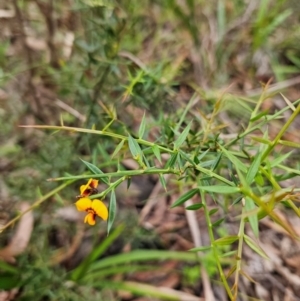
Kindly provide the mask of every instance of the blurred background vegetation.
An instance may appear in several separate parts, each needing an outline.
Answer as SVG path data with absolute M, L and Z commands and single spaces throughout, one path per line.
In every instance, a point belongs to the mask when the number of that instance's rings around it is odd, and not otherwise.
M 63 123 L 68 126 L 103 129 L 116 113 L 118 119 L 109 127 L 114 133 L 124 133 L 127 127 L 136 134 L 145 111 L 147 118 L 147 131 L 151 139 L 167 144 L 172 143 L 174 133 L 169 129 L 176 124 L 193 95 L 197 95 L 199 112 L 205 116 L 212 112 L 212 108 L 225 91 L 230 92 L 224 109 L 229 109 L 224 118 L 230 125 L 226 134 L 242 131 L 250 115 L 243 103 L 255 103 L 262 93 L 261 87 L 271 79 L 270 91 L 273 98 L 263 107 L 274 111 L 283 107 L 282 98 L 275 92 L 283 92 L 291 100 L 299 99 L 300 75 L 300 2 L 296 0 L 215 0 L 211 1 L 195 0 L 119 0 L 63 0 L 13 0 L 0 3 L 0 201 L 0 222 L 3 226 L 22 209 L 59 185 L 45 180 L 68 174 L 83 174 L 87 170 L 80 158 L 92 163 L 107 172 L 113 171 L 118 158 L 111 158 L 115 145 L 111 138 L 67 132 L 51 133 L 17 126 L 38 124 L 57 125 Z M 140 214 L 157 184 L 157 177 L 148 176 L 133 180 L 130 190 L 120 186 L 117 197 L 119 208 L 115 229 L 108 238 L 103 221 L 92 228 L 82 224 L 82 216 L 77 213 L 73 205 L 81 182 L 75 182 L 51 197 L 32 212 L 35 224 L 32 230 L 24 220 L 24 234 L 18 234 L 30 240 L 19 244 L 10 255 L 1 255 L 5 260 L 0 262 L 0 300 L 32 300 L 180 300 L 193 301 L 203 297 L 203 286 L 199 268 L 191 254 L 171 252 L 188 250 L 193 247 L 183 209 L 168 209 L 168 218 L 160 217 L 159 222 L 141 221 Z M 5 248 L 18 232 L 17 224 L 0 234 L 0 247 Z M 244 284 L 243 293 L 239 300 L 247 300 L 246 294 L 261 300 L 263 295 L 250 284 Z M 168 207 L 173 194 L 179 194 L 171 184 L 167 193 L 162 190 L 154 197 L 165 199 L 164 206 Z M 227 300 L 221 285 L 216 280 L 213 284 L 216 300 Z M 275 281 L 285 276 L 279 274 L 265 286 L 279 291 L 278 296 L 285 296 L 285 287 L 276 288 Z M 214 279 L 217 271 L 208 255 L 205 264 L 209 275 Z M 133 263 L 123 254 L 146 249 L 150 251 L 132 254 L 144 265 Z M 135 169 L 135 163 L 124 158 L 121 165 L 128 169 Z M 300 139 L 296 124 L 290 140 Z M 85 268 L 98 259 L 94 271 Z M 123 264 L 114 270 L 111 265 L 117 260 Z M 300 268 L 295 265 L 289 273 L 298 273 Z M 99 269 L 107 264 L 107 275 Z M 170 290 L 160 290 L 156 287 L 168 287 Z M 279 122 L 276 129 L 269 130 L 276 131 L 283 125 Z

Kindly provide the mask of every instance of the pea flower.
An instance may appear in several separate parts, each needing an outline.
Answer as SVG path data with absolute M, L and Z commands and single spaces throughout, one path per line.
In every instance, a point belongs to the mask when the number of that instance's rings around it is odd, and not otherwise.
M 100 216 L 103 220 L 107 220 L 108 216 L 108 210 L 104 203 L 98 199 L 92 200 L 88 198 L 84 197 L 85 198 L 80 198 L 75 204 L 78 211 L 86 211 L 88 214 L 85 216 L 84 223 L 88 223 L 90 225 L 95 225 L 96 221 L 96 216 Z
M 88 183 L 85 185 L 81 185 L 80 188 L 80 195 L 76 197 L 78 198 L 87 197 L 93 194 L 98 193 L 97 186 L 98 188 L 98 182 L 100 181 L 93 179 L 89 179 Z

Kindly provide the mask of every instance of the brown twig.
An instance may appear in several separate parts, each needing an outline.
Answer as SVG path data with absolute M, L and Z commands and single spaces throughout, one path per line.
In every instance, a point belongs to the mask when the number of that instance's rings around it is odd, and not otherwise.
M 185 212 L 187 220 L 191 233 L 192 237 L 195 247 L 201 247 L 202 245 L 201 237 L 201 233 L 198 222 L 197 221 L 195 211 L 189 210 L 185 210 Z M 215 301 L 215 299 L 211 286 L 210 280 L 208 275 L 204 267 L 202 265 L 201 267 L 201 273 L 204 292 L 204 296 L 206 301 Z M 185 207 L 187 207 L 193 204 L 192 200 L 189 200 L 185 202 Z M 202 256 L 201 252 L 197 252 L 198 256 Z

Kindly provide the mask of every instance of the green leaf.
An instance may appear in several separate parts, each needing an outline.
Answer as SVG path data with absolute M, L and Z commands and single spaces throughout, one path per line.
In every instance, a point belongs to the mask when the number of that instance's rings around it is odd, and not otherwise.
M 15 267 L 9 264 L 4 261 L 0 260 L 0 268 L 1 272 L 5 271 L 10 273 L 11 274 L 18 274 L 18 268 Z
M 230 236 L 226 236 L 221 238 L 214 241 L 214 244 L 219 245 L 230 245 L 239 239 L 240 238 L 236 235 L 232 235 Z
M 188 135 L 193 121 L 191 121 L 184 130 L 179 136 L 175 142 L 174 143 L 174 149 L 179 149 L 179 147 L 183 144 L 186 139 Z
M 260 186 L 263 187 L 264 185 L 264 179 L 261 173 L 259 172 L 258 172 L 255 177 L 255 183 Z
M 236 193 L 240 191 L 239 187 L 234 187 L 221 185 L 219 186 L 199 186 L 198 188 L 205 191 L 209 192 L 213 192 L 223 194 L 229 194 Z
M 152 150 L 155 156 L 158 160 L 161 164 L 162 163 L 161 158 L 160 150 L 159 149 L 157 145 L 155 143 L 152 147 Z
M 242 162 L 235 156 L 230 152 L 226 150 L 223 146 L 219 144 L 219 146 L 228 159 L 233 163 L 235 167 L 239 169 L 245 173 L 247 172 L 247 168 L 245 164 Z
M 198 154 L 197 159 L 199 162 L 209 153 L 210 149 L 208 147 L 208 149 L 199 155 Z
M 215 214 L 217 211 L 218 213 L 219 208 L 213 208 L 215 209 L 211 209 L 209 212 L 209 216 L 211 216 Z
M 80 159 L 88 168 L 93 174 L 104 174 L 98 167 L 93 164 L 86 161 L 82 159 Z M 100 179 L 102 180 L 101 181 L 108 185 L 109 185 L 109 181 L 108 177 L 104 177 Z
M 270 146 L 272 145 L 272 141 L 259 137 L 253 136 L 250 138 L 255 141 L 259 142 L 266 145 L 270 145 Z
M 175 202 L 171 207 L 172 208 L 176 207 L 182 204 L 193 197 L 195 195 L 200 192 L 198 188 L 194 188 L 196 189 L 193 189 L 189 191 L 184 194 L 178 199 Z
M 286 165 L 279 164 L 277 167 L 286 171 L 289 173 L 293 173 L 299 175 L 300 175 L 300 170 L 299 170 L 285 166 Z
M 189 210 L 197 210 L 205 206 L 201 203 L 195 203 L 195 204 L 188 206 L 184 209 Z
M 237 254 L 237 250 L 232 250 L 234 251 L 230 251 L 219 255 L 217 255 L 223 258 L 226 257 L 230 257 Z
M 112 227 L 116 214 L 117 205 L 116 202 L 116 197 L 114 189 L 111 193 L 109 207 L 108 223 L 107 226 L 107 233 L 108 235 Z
M 168 168 L 173 168 L 177 160 L 178 153 L 176 152 L 172 154 L 172 155 L 167 162 L 165 166 L 166 170 Z
M 138 134 L 139 138 L 143 138 L 144 132 L 145 132 L 146 124 L 145 115 L 145 111 L 140 125 Z
M 166 182 L 163 174 L 159 174 L 159 179 L 161 183 L 161 184 L 165 191 L 167 191 Z
M 214 159 L 214 163 L 212 165 L 211 170 L 214 171 L 217 167 L 221 160 L 222 156 L 222 152 L 219 152 L 215 160 Z
M 134 158 L 138 157 L 142 158 L 142 151 L 139 145 L 136 140 L 137 139 L 134 139 L 130 134 L 128 137 L 128 142 L 129 148 L 131 153 Z
M 279 142 L 282 146 L 283 145 L 295 148 L 300 148 L 300 143 L 290 141 L 286 140 L 281 140 L 280 138 Z
M 255 241 L 251 238 L 245 234 L 244 235 L 244 239 L 247 244 L 251 249 L 264 258 L 269 259 L 269 257 L 267 255 Z
M 255 157 L 255 158 L 250 166 L 250 167 L 246 176 L 246 180 L 249 185 L 252 183 L 258 171 L 260 166 L 263 153 L 264 152 L 259 151 L 258 152 Z
M 226 218 L 222 218 L 218 220 L 212 224 L 212 227 L 216 227 L 220 226 L 225 219 Z
M 289 152 L 280 156 L 276 157 L 278 158 L 272 159 L 272 161 L 270 163 L 270 165 L 272 168 L 275 167 L 288 158 L 293 152 L 292 150 L 291 152 Z
M 257 212 L 252 214 L 251 213 L 248 217 L 249 222 L 255 236 L 258 237 L 259 235 L 258 218 Z M 250 212 L 257 208 L 254 202 L 251 198 L 247 197 L 245 197 L 245 211 L 247 212 L 251 211 Z
M 124 141 L 126 140 L 121 140 L 121 142 L 119 143 L 111 156 L 111 158 L 114 158 L 122 148 L 124 144 Z
M 94 271 L 105 268 L 106 269 L 119 264 L 127 264 L 130 262 L 140 262 L 152 260 L 178 260 L 193 262 L 197 262 L 197 257 L 193 254 L 189 252 L 168 251 L 156 250 L 136 250 L 128 253 L 124 253 L 110 256 L 104 258 L 94 263 L 90 267 L 89 271 Z
M 230 269 L 226 275 L 227 280 L 236 270 L 237 268 L 237 266 L 238 265 L 234 264 L 231 269 Z
M 233 201 L 232 206 L 233 206 L 239 203 L 243 198 L 243 196 L 239 196 Z
M 129 177 L 127 179 L 127 191 L 129 189 L 131 184 L 131 179 L 133 178 Z
M 208 250 L 212 249 L 211 248 L 211 246 L 202 246 L 200 247 L 196 247 L 189 250 L 189 252 L 200 252 Z
M 267 115 L 268 114 L 268 110 L 266 110 L 261 112 L 255 116 L 251 117 L 250 121 L 253 122 L 258 120 L 262 117 Z
M 16 275 L 13 275 L 9 273 L 3 273 L 5 274 L 1 274 L 0 277 L 1 281 L 0 282 L 0 290 L 7 290 L 7 291 L 17 287 L 21 284 L 21 281 L 20 276 Z
M 194 165 L 195 162 L 186 154 L 181 150 L 180 149 L 178 153 L 181 155 L 181 156 L 184 160 L 185 158 L 185 160 L 193 165 Z M 194 159 L 198 160 L 197 159 L 196 156 Z
M 137 265 L 129 264 L 131 265 L 119 266 L 113 266 L 108 268 L 110 269 L 102 269 L 95 272 L 90 272 L 85 275 L 84 280 L 85 283 L 98 282 L 100 278 L 101 279 L 100 281 L 107 279 L 107 276 L 111 276 L 121 274 L 131 273 L 141 271 L 157 271 L 161 269 L 159 265 L 143 265 L 135 264 Z

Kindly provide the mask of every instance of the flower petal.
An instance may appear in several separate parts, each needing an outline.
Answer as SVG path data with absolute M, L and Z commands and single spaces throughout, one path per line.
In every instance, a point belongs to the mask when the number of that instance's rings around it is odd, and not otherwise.
M 90 208 L 92 207 L 92 201 L 88 198 L 82 198 L 78 200 L 75 204 L 78 211 L 85 211 Z
M 96 215 L 94 213 L 90 212 L 85 216 L 84 223 L 88 223 L 90 225 L 95 225 L 96 221 L 95 220 Z
M 96 199 L 97 200 L 93 200 L 92 204 L 92 208 L 98 216 L 102 218 L 103 220 L 107 220 L 108 216 L 108 210 L 105 204 L 101 201 Z
M 85 189 L 86 191 L 89 187 L 90 189 L 90 185 L 93 180 L 92 178 L 90 179 L 89 179 L 88 183 L 85 185 L 81 185 L 80 187 L 80 191 L 81 195 L 84 195 Z
M 92 180 L 90 184 L 90 187 L 95 189 L 99 186 L 98 185 L 99 180 L 91 179 Z

